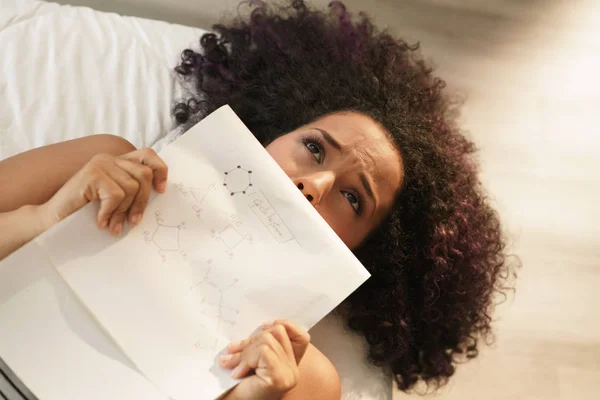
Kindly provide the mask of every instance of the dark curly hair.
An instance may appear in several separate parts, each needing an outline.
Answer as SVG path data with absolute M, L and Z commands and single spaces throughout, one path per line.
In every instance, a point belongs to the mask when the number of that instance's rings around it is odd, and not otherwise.
M 405 173 L 403 187 L 389 216 L 354 253 L 373 276 L 339 307 L 351 329 L 363 335 L 369 344 L 368 359 L 373 363 L 391 370 L 400 389 L 408 390 L 421 380 L 436 387 L 445 383 L 454 372 L 457 361 L 477 356 L 478 339 L 491 339 L 491 314 L 494 295 L 506 292 L 513 269 L 504 254 L 505 246 L 497 214 L 490 206 L 478 179 L 475 146 L 460 131 L 456 122 L 455 103 L 443 90 L 445 82 L 435 76 L 419 54 L 419 49 L 376 29 L 364 13 L 355 20 L 341 2 L 333 2 L 325 13 L 311 9 L 301 0 L 294 0 L 286 6 L 268 6 L 262 1 L 245 2 L 251 12 L 247 19 L 239 16 L 228 25 L 214 25 L 215 34 L 204 34 L 200 40 L 202 51 L 185 50 L 175 71 L 194 86 L 191 98 L 174 106 L 174 116 L 180 124 L 187 125 L 227 103 L 264 145 L 281 135 L 327 114 L 343 111 L 356 111 L 369 116 L 385 128 L 402 155 Z

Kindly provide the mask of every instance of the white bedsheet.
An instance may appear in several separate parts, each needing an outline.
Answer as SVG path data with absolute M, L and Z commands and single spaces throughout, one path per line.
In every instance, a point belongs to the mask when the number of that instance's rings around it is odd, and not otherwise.
M 35 147 L 97 133 L 109 133 L 121 135 L 138 147 L 151 146 L 174 126 L 170 111 L 179 91 L 172 71 L 183 49 L 198 42 L 202 30 L 165 23 L 99 12 L 86 8 L 23 0 L 0 0 L 1 9 L 0 24 L 0 96 L 0 159 Z
M 152 146 L 159 149 L 174 126 L 171 116 L 172 103 L 181 95 L 173 71 L 182 50 L 188 46 L 196 47 L 203 30 L 95 11 L 88 8 L 72 7 L 29 0 L 0 0 L 0 160 L 36 147 L 97 133 L 120 134 L 138 147 Z M 21 260 L 20 272 L 15 275 L 15 269 L 0 269 L 0 328 L 11 331 L 18 343 L 27 335 L 28 349 L 16 348 L 9 343 L 0 343 L 0 355 L 41 400 L 165 399 L 156 389 L 137 372 L 79 305 L 53 270 L 30 268 L 24 273 L 23 267 L 36 262 Z M 313 343 L 332 360 L 342 379 L 343 399 L 392 399 L 390 378 L 364 362 L 364 340 L 343 331 L 341 322 L 333 317 L 328 317 L 312 330 Z M 23 311 L 21 320 L 8 323 L 2 319 L 2 307 L 16 307 Z M 43 369 L 45 380 L 37 379 Z

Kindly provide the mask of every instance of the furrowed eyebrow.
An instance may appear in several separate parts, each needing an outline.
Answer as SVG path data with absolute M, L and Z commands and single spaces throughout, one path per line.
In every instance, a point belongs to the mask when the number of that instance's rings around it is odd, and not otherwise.
M 364 173 L 361 173 L 359 176 L 362 184 L 367 194 L 371 199 L 375 205 L 377 205 L 377 201 L 376 201 L 372 187 L 368 179 Z
M 318 128 L 313 128 L 320 132 L 327 143 L 337 150 L 339 151 L 343 150 L 341 145 L 335 138 L 326 131 L 322 129 Z
M 365 191 L 375 205 L 378 205 L 372 187 L 369 180 L 365 174 L 361 173 L 359 176 L 363 187 Z M 313 128 L 320 132 L 327 143 L 340 152 L 342 149 L 342 145 L 330 134 L 326 130 L 319 128 Z

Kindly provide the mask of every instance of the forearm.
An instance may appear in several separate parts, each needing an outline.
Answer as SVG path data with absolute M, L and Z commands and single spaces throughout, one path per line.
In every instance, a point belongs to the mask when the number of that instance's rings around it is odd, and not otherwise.
M 42 204 L 49 200 L 61 187 L 95 155 L 102 153 L 117 156 L 135 150 L 134 146 L 120 137 L 109 135 L 94 135 L 55 144 L 34 149 L 0 161 L 0 213 L 15 210 L 24 205 L 30 205 Z
M 215 400 L 242 400 L 242 397 L 239 396 L 236 391 L 237 386 L 234 387 L 227 392 L 223 394 Z
M 35 206 L 27 205 L 10 212 L 0 213 L 0 260 L 1 260 L 40 234 L 46 229 L 41 216 L 41 210 L 39 206 Z
M 282 396 L 276 396 L 276 400 L 302 400 L 306 399 L 317 400 L 339 400 L 341 397 L 341 381 L 338 373 L 334 366 L 329 359 L 314 346 L 310 343 L 299 365 L 299 377 L 296 386 Z M 226 393 L 221 396 L 218 400 L 238 400 L 251 398 L 259 400 L 259 397 L 249 397 L 247 393 L 239 393 L 240 386 L 238 385 Z M 260 398 L 260 400 L 275 400 L 272 398 Z
M 326 395 L 320 396 L 317 393 L 315 397 L 307 397 L 307 394 L 314 394 L 310 391 L 306 391 L 304 387 L 305 385 L 301 387 L 297 387 L 282 396 L 265 398 L 260 399 L 256 398 L 256 400 L 303 400 L 307 398 L 316 399 L 339 399 L 340 395 L 337 394 L 331 398 Z M 238 386 L 225 393 L 215 400 L 243 400 L 249 398 L 246 396 L 240 395 L 237 390 Z

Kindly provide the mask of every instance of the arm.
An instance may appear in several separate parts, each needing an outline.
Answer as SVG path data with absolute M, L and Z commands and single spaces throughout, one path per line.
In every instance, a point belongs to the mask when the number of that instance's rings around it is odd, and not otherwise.
M 341 384 L 339 374 L 329 359 L 312 344 L 308 346 L 306 352 L 299 365 L 299 379 L 297 385 L 282 397 L 282 400 L 302 400 L 306 399 L 321 400 L 340 400 L 341 396 Z
M 109 222 L 112 233 L 119 233 L 128 214 L 143 212 L 151 185 L 161 192 L 165 190 L 160 184 L 166 180 L 167 168 L 154 152 L 146 149 L 122 154 L 133 147 L 130 143 L 116 136 L 96 135 L 33 150 L 0 162 L 0 186 L 2 190 L 0 198 L 0 260 L 90 201 L 99 199 L 101 206 L 97 222 L 101 228 L 107 227 Z
M 117 136 L 103 134 L 90 136 L 38 148 L 14 156 L 0 162 L 0 213 L 15 210 L 24 205 L 43 204 L 49 199 L 79 170 L 95 155 L 102 153 L 117 156 L 133 151 L 135 147 L 127 141 Z
M 0 213 L 0 260 L 1 260 L 20 247 L 40 234 L 46 229 L 40 217 L 40 211 L 39 206 L 33 206 L 29 205 L 10 212 Z
M 233 370 L 231 375 L 236 378 L 244 378 L 237 386 L 219 399 L 238 400 L 250 398 L 264 400 L 339 400 L 341 396 L 341 385 L 339 376 L 333 365 L 320 351 L 310 344 L 310 335 L 297 326 L 286 320 L 278 320 L 273 323 L 263 325 L 263 331 L 238 343 L 228 345 L 228 354 L 221 357 L 220 362 L 222 367 Z M 250 371 L 254 374 L 247 375 Z
M 329 359 L 319 351 L 316 347 L 311 344 L 307 348 L 306 352 L 299 365 L 299 376 L 298 381 L 295 387 L 281 397 L 281 400 L 303 400 L 307 399 L 316 400 L 339 400 L 341 397 L 341 384 L 339 374 Z M 242 399 L 245 397 L 237 392 L 236 387 L 231 390 L 219 398 L 219 400 L 237 400 Z

